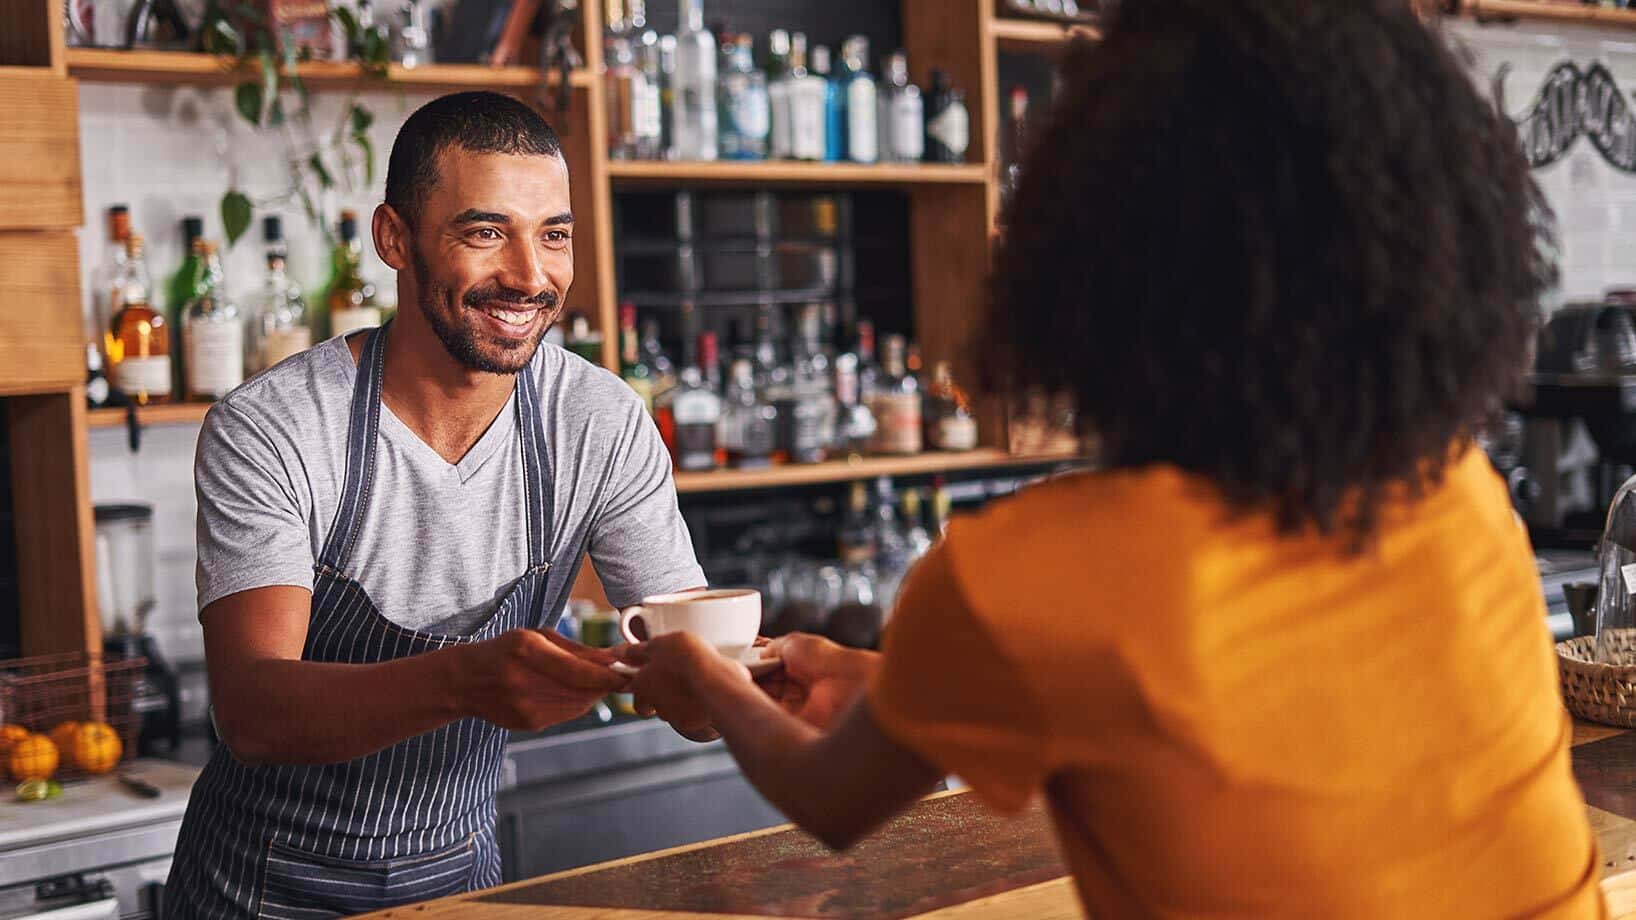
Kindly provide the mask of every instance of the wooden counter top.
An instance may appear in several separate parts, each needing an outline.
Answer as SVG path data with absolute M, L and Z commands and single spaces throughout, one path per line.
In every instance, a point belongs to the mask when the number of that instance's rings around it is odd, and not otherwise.
M 1013 821 L 994 817 L 969 793 L 944 793 L 925 800 L 848 853 L 834 854 L 806 834 L 786 826 L 587 867 L 471 894 L 382 912 L 370 917 L 399 920 L 725 920 L 750 917 L 850 918 L 857 917 L 951 920 L 1022 917 L 1057 920 L 1081 917 L 1079 904 L 1055 844 L 1047 814 L 1037 806 Z M 1615 918 L 1636 920 L 1636 732 L 1579 723 L 1574 724 L 1574 771 L 1584 789 L 1604 862 L 1604 888 Z

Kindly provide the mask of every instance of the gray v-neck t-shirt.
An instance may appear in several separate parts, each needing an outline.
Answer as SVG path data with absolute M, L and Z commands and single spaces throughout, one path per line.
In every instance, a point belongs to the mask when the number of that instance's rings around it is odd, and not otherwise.
M 283 362 L 240 386 L 210 410 L 203 425 L 195 461 L 198 561 L 196 577 L 199 611 L 220 598 L 255 588 L 285 585 L 312 588 L 315 564 L 334 518 L 344 480 L 349 416 L 356 365 L 344 339 L 337 337 Z M 523 475 L 515 395 L 469 452 L 455 465 L 444 460 L 385 406 L 381 407 L 376 476 L 348 574 L 361 585 L 384 617 L 410 629 L 445 635 L 467 634 L 482 623 L 528 567 Z M 639 397 L 616 376 L 556 346 L 542 345 L 527 372 L 535 374 L 552 464 L 551 611 L 559 608 L 586 548 L 611 602 L 626 607 L 646 596 L 705 585 L 677 502 L 668 454 Z

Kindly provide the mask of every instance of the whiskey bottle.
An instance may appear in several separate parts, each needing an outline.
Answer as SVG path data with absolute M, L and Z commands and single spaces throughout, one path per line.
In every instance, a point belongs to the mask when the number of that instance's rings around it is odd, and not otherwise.
M 636 321 L 636 309 L 634 304 L 626 303 L 619 307 L 620 376 L 642 400 L 645 408 L 651 415 L 654 407 L 654 373 L 642 359 Z
M 706 332 L 700 334 L 696 350 L 697 362 L 682 371 L 677 389 L 669 402 L 669 410 L 673 415 L 674 432 L 673 460 L 677 469 L 686 472 L 710 471 L 718 466 L 718 450 L 717 439 L 723 411 L 721 398 L 706 381 L 705 368 L 715 365 L 718 347 L 714 333 Z
M 357 213 L 351 210 L 343 210 L 339 222 L 339 240 L 332 254 L 333 279 L 327 295 L 330 329 L 330 336 L 342 336 L 357 330 L 379 326 L 382 320 L 381 311 L 376 302 L 376 287 L 362 276 L 362 245 L 359 237 Z
M 114 388 L 131 402 L 143 406 L 170 402 L 172 391 L 171 335 L 166 317 L 151 304 L 152 287 L 144 257 L 144 240 L 140 234 L 130 233 L 126 241 L 127 259 L 120 283 L 116 286 L 106 350 L 109 370 Z
M 913 455 L 921 452 L 923 444 L 921 395 L 917 381 L 908 371 L 906 364 L 906 342 L 901 335 L 890 335 L 885 340 L 884 373 L 871 399 L 871 405 L 877 424 L 872 452 L 885 455 Z

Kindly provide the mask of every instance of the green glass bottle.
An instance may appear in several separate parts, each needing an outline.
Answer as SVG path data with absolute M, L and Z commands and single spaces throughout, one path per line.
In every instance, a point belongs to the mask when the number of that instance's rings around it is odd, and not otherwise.
M 173 357 L 174 393 L 185 393 L 186 375 L 186 344 L 182 339 L 186 306 L 202 293 L 205 283 L 206 261 L 201 248 L 203 232 L 203 217 L 189 216 L 182 220 L 184 260 L 169 282 L 165 309 L 173 338 L 170 353 Z

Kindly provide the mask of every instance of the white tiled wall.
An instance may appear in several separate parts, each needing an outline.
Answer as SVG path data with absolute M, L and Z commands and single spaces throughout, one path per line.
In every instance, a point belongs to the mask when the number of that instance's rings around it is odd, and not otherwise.
M 86 273 L 101 260 L 105 242 L 99 216 L 113 202 L 131 205 L 137 227 L 151 239 L 150 259 L 157 275 L 167 275 L 180 260 L 179 219 L 185 213 L 205 214 L 208 237 L 222 235 L 216 203 L 235 171 L 251 196 L 276 193 L 282 178 L 270 144 L 252 136 L 232 117 L 226 92 L 86 85 L 81 90 L 83 167 L 88 220 L 97 221 L 81 233 Z M 196 428 L 149 429 L 140 454 L 126 450 L 123 431 L 101 430 L 91 433 L 92 489 L 95 501 L 139 500 L 155 504 L 160 576 L 156 630 L 165 654 L 182 661 L 203 653 L 194 614 L 192 455 Z M 1636 285 L 1636 178 L 1611 168 L 1583 141 L 1566 160 L 1538 173 L 1560 220 L 1564 275 L 1557 301 L 1596 296 L 1610 285 Z M 1478 77 L 1485 87 L 1501 61 L 1513 66 L 1507 93 L 1513 115 L 1530 104 L 1545 73 L 1559 61 L 1605 62 L 1628 90 L 1636 88 L 1636 43 L 1592 29 L 1473 25 L 1463 22 L 1449 28 L 1469 48 Z M 399 124 L 425 96 L 374 95 L 367 100 L 378 116 L 373 135 L 378 157 L 377 188 L 346 203 L 367 214 L 377 200 L 384 159 Z M 324 280 L 324 256 L 317 233 L 307 226 L 297 207 L 284 207 L 295 275 L 312 291 Z M 259 226 L 228 256 L 229 277 L 249 285 L 259 277 Z M 390 277 L 369 251 L 366 270 L 390 293 Z M 332 123 L 339 110 L 334 97 L 320 96 L 320 123 Z

